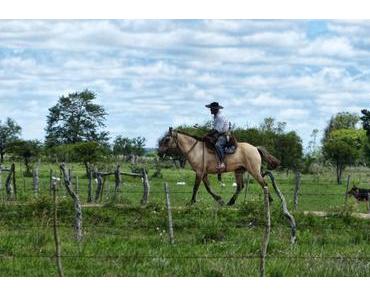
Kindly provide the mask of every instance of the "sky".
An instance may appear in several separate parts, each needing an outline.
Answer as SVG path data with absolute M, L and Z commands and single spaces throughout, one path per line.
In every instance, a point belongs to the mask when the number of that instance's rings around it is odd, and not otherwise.
M 332 114 L 344 111 L 359 113 L 362 108 L 369 108 L 370 82 L 370 21 L 318 20 L 80 20 L 59 21 L 55 20 L 0 20 L 0 120 L 12 117 L 23 127 L 22 138 L 44 140 L 47 110 L 57 103 L 59 96 L 88 89 L 96 93 L 98 104 L 102 104 L 108 113 L 106 127 L 113 139 L 118 135 L 130 137 L 142 136 L 147 139 L 146 147 L 156 147 L 157 139 L 172 125 L 203 123 L 212 118 L 205 105 L 215 100 L 224 106 L 223 115 L 239 127 L 256 127 L 268 116 L 287 123 L 287 130 L 294 130 L 302 137 L 304 145 L 308 144 L 313 129 L 319 129 L 321 134 Z

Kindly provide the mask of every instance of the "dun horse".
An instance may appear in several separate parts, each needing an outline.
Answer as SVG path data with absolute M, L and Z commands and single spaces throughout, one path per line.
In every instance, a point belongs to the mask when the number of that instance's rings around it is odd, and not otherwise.
M 183 153 L 196 174 L 195 182 L 192 195 L 191 204 L 196 203 L 196 195 L 202 180 L 206 189 L 219 204 L 223 205 L 224 203 L 221 197 L 212 191 L 208 178 L 208 174 L 217 174 L 217 161 L 215 153 L 208 150 L 205 143 L 202 139 L 183 132 L 176 131 L 170 128 L 168 133 L 160 140 L 158 152 L 163 155 L 168 151 L 177 148 Z M 251 174 L 262 187 L 267 186 L 261 172 L 262 160 L 264 160 L 268 163 L 269 169 L 275 169 L 281 162 L 261 147 L 256 147 L 247 143 L 238 143 L 235 153 L 227 155 L 225 159 L 226 168 L 224 172 L 235 172 L 237 187 L 235 192 L 229 201 L 227 205 L 233 205 L 244 186 L 243 174 L 246 170 Z

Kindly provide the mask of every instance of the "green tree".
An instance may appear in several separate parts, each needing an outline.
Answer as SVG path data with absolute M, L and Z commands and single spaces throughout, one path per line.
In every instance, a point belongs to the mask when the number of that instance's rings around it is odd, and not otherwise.
M 363 151 L 364 145 L 366 141 L 366 134 L 364 130 L 360 129 L 339 129 L 337 130 L 333 130 L 329 135 L 327 140 L 324 144 L 323 149 L 324 156 L 326 160 L 331 161 L 336 167 L 337 183 L 340 184 L 342 183 L 342 173 L 346 166 L 353 164 L 360 158 Z
M 49 109 L 49 115 L 47 116 L 46 139 L 45 143 L 49 148 L 56 145 L 77 143 L 87 141 L 93 141 L 101 143 L 106 143 L 108 140 L 108 132 L 104 131 L 99 131 L 100 128 L 105 127 L 104 121 L 107 114 L 102 106 L 94 103 L 96 96 L 93 92 L 86 90 L 79 93 L 72 93 L 65 97 L 65 96 L 60 97 L 58 103 Z
M 132 140 L 126 137 L 121 136 L 117 136 L 113 143 L 113 154 L 116 155 L 126 155 L 124 156 L 131 154 L 132 150 Z
M 365 152 L 364 157 L 364 158 L 367 162 L 367 164 L 370 164 L 370 111 L 365 109 L 361 110 L 362 115 L 360 119 L 361 119 L 363 128 L 366 132 L 367 138 L 367 140 L 364 151 Z
M 145 152 L 145 145 L 146 139 L 143 137 L 137 137 L 132 139 L 132 153 L 138 156 L 143 156 Z
M 73 157 L 75 161 L 82 162 L 85 166 L 86 173 L 88 176 L 89 172 L 89 163 L 95 163 L 102 159 L 106 154 L 107 153 L 105 148 L 106 147 L 101 144 L 97 142 L 92 141 L 88 142 L 83 142 L 77 143 L 72 146 Z
M 26 167 L 26 171 L 25 175 L 27 176 L 31 176 L 32 174 L 32 162 L 33 162 L 41 155 L 42 151 L 42 147 L 41 143 L 37 140 L 14 140 L 10 145 L 10 150 L 12 155 L 17 158 L 23 159 L 24 163 Z
M 18 139 L 21 133 L 21 128 L 13 119 L 9 118 L 8 117 L 4 123 L 3 124 L 0 120 L 0 163 L 4 163 L 4 156 L 8 149 L 9 145 L 9 144 Z
M 327 140 L 331 132 L 335 130 L 344 129 L 356 129 L 356 126 L 360 119 L 359 115 L 355 113 L 343 112 L 341 112 L 331 117 L 327 126 L 324 131 L 323 143 L 325 143 Z
M 295 131 L 290 131 L 292 132 L 278 134 L 276 138 L 275 148 L 276 154 L 275 156 L 281 161 L 281 168 L 286 169 L 288 173 L 290 169 L 296 170 L 300 170 L 302 168 L 303 148 L 301 139 Z

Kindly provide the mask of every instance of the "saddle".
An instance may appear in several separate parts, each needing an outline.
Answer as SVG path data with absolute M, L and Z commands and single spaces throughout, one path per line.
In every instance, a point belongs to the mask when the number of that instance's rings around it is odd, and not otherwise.
M 209 153 L 216 154 L 215 148 L 215 144 L 217 140 L 218 136 L 219 135 L 212 134 L 210 135 L 208 134 L 203 137 L 203 141 L 205 142 L 205 145 Z M 231 154 L 235 153 L 236 150 L 238 145 L 236 138 L 231 134 L 229 134 L 228 140 L 229 140 L 226 144 L 225 148 L 224 149 L 225 154 Z

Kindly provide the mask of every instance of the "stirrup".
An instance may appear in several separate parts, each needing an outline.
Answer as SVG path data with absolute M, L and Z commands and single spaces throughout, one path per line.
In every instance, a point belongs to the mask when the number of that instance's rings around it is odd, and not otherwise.
M 226 168 L 225 164 L 222 162 L 223 163 L 218 163 L 216 169 L 217 167 L 218 172 L 223 172 Z

